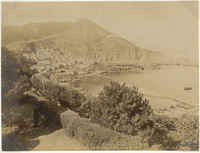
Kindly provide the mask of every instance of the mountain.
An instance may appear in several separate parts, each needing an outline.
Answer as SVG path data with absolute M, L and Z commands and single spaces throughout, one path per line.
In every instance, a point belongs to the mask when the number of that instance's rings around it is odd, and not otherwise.
M 33 23 L 26 25 L 18 27 L 8 26 L 7 27 L 3 26 L 2 29 L 2 44 L 4 45 L 19 41 L 24 41 L 41 38 L 46 37 L 59 33 L 63 31 L 67 28 L 71 26 L 73 24 L 70 22 L 48 22 L 44 23 Z
M 80 19 L 75 22 L 54 22 L 38 23 L 34 23 L 19 27 L 2 27 L 2 44 L 11 50 L 21 52 L 27 49 L 27 46 L 31 46 L 29 45 L 34 42 L 35 48 L 42 50 L 53 50 L 55 54 L 58 52 L 62 52 L 66 56 L 70 56 L 86 62 L 95 62 L 118 63 L 142 63 L 140 64 L 149 63 L 168 63 L 172 61 L 171 57 L 158 52 L 147 50 L 139 47 L 115 34 L 112 33 L 103 28 L 98 25 L 87 19 Z

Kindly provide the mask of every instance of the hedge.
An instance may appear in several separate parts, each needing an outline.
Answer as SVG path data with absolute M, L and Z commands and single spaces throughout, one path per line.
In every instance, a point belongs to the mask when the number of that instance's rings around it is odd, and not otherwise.
M 43 76 L 39 75 L 36 75 L 31 78 L 32 86 L 42 94 L 43 96 L 52 101 L 59 101 L 62 106 L 70 108 L 72 110 L 76 111 L 86 99 L 85 95 L 82 93 L 81 92 L 69 87 L 65 87 L 61 86 L 57 83 L 49 80 Z
M 68 110 L 61 114 L 61 122 L 67 134 L 71 137 L 73 137 L 89 147 L 90 149 L 95 150 L 148 150 L 149 148 L 147 144 L 144 144 L 140 143 L 139 137 L 135 136 L 128 136 L 114 131 L 94 123 L 91 123 L 89 119 L 83 118 L 82 118 L 76 113 L 72 111 Z

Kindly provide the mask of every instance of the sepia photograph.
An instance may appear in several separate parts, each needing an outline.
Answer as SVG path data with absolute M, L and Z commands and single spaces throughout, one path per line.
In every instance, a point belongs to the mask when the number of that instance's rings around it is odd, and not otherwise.
M 130 151 L 199 151 L 199 0 L 185 1 L 60 1 L 9 1 L 1 1 L 1 133 L 2 151 Z

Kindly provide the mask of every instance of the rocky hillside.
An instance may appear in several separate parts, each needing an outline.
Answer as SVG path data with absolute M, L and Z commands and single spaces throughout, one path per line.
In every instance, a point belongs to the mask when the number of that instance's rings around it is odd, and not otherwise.
M 117 63 L 125 63 L 129 64 L 140 63 L 169 63 L 173 60 L 171 57 L 160 53 L 143 49 L 120 37 L 112 33 L 92 22 L 86 19 L 80 19 L 74 23 L 70 22 L 53 22 L 39 23 L 29 24 L 24 26 L 18 27 L 2 27 L 2 44 L 12 50 L 20 52 L 25 50 L 32 43 L 34 43 L 36 49 L 53 51 L 57 55 L 57 51 L 62 52 L 64 56 L 69 56 L 80 60 L 84 62 L 94 62 Z

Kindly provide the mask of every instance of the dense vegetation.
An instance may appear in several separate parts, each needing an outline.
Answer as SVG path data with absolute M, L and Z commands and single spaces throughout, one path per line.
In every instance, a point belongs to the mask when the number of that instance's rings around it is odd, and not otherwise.
M 178 148 L 178 149 L 182 150 L 191 151 L 198 151 L 199 149 L 199 116 L 184 114 L 178 118 L 174 118 L 173 120 L 176 125 L 176 129 L 175 131 L 171 131 L 169 132 L 169 136 L 174 139 L 179 141 Z
M 152 110 L 147 100 L 143 100 L 142 95 L 143 94 L 138 93 L 138 89 L 135 87 L 131 88 L 126 86 L 125 84 L 121 85 L 117 82 L 112 82 L 111 81 L 110 86 L 105 86 L 103 91 L 100 92 L 98 97 L 96 101 L 91 104 L 91 106 L 90 117 L 92 121 L 98 123 L 103 126 L 108 127 L 114 130 L 125 133 L 126 134 L 136 135 L 137 134 L 139 130 L 143 130 L 144 129 L 148 126 L 152 127 L 152 122 L 149 117 L 151 115 L 152 111 Z
M 153 111 L 148 103 L 148 101 L 143 99 L 143 95 L 139 93 L 136 87 L 131 88 L 126 86 L 125 84 L 121 85 L 117 82 L 111 82 L 109 86 L 105 86 L 103 90 L 99 94 L 97 98 L 89 99 L 86 103 L 82 104 L 80 111 L 81 116 L 90 118 L 94 122 L 106 127 L 122 133 L 134 136 L 139 135 L 142 143 L 148 143 L 149 146 L 155 145 L 159 145 L 161 149 L 166 150 L 198 150 L 199 143 L 198 116 L 182 116 L 179 118 L 173 118 L 173 119 L 163 115 L 154 115 Z
M 79 107 L 86 101 L 86 96 L 82 93 L 76 90 L 69 87 L 64 87 L 60 86 L 55 82 L 53 82 L 44 77 L 40 75 L 39 76 L 35 76 L 31 79 L 33 87 L 36 89 L 44 96 L 48 99 L 49 99 L 55 102 L 59 102 L 63 107 L 67 107 L 71 109 L 71 110 L 78 111 Z
M 44 122 L 40 120 L 38 124 L 47 125 L 54 124 L 54 128 L 50 129 L 45 129 L 41 126 L 40 130 L 33 128 L 34 119 L 33 118 L 33 110 L 34 106 L 38 100 L 34 97 L 23 94 L 27 91 L 30 91 L 32 87 L 32 84 L 30 80 L 32 76 L 36 72 L 31 71 L 29 67 L 36 63 L 35 62 L 28 60 L 20 55 L 21 54 L 16 54 L 10 51 L 3 47 L 2 48 L 2 81 L 2 99 L 1 103 L 2 109 L 2 147 L 3 151 L 17 151 L 22 150 L 20 151 L 30 150 L 30 147 L 27 147 L 30 145 L 29 138 L 34 138 L 41 135 L 41 134 L 53 132 L 55 129 L 61 128 L 60 117 L 60 113 L 64 110 L 60 108 L 55 104 L 53 104 L 47 101 L 43 107 L 44 117 Z M 30 142 L 33 143 L 33 141 Z
M 90 111 L 85 116 L 90 118 L 92 122 L 97 123 L 103 126 L 125 134 L 134 136 L 139 135 L 141 136 L 141 141 L 144 143 L 148 143 L 150 147 L 155 144 L 160 144 L 164 145 L 164 143 L 172 139 L 168 140 L 168 134 L 169 130 L 174 130 L 175 126 L 174 122 L 169 119 L 169 118 L 161 116 L 156 116 L 150 106 L 148 100 L 143 100 L 143 95 L 139 93 L 137 87 L 129 87 L 124 84 L 122 85 L 117 82 L 110 82 L 110 86 L 105 86 L 103 90 L 99 94 L 97 98 L 89 101 L 89 102 L 84 104 L 81 108 L 80 115 L 84 116 L 85 112 Z M 174 144 L 176 142 L 172 140 Z
M 104 127 L 94 123 L 85 118 L 80 117 L 78 114 L 72 111 L 66 111 L 61 115 L 61 119 L 63 127 L 68 135 L 79 140 L 80 141 L 84 144 L 86 144 L 90 149 L 95 150 L 148 150 L 149 148 L 147 144 L 143 143 L 140 142 L 140 138 L 138 136 L 132 137 L 123 134 Z
M 21 103 L 23 103 L 24 92 L 30 90 L 31 88 L 31 84 L 30 79 L 34 72 L 33 72 L 28 68 L 36 62 L 26 60 L 25 58 L 20 55 L 19 55 L 7 50 L 5 47 L 1 47 L 2 70 L 2 118 L 3 124 L 7 125 L 8 126 L 13 123 L 12 122 L 13 118 L 15 118 L 17 110 L 17 107 L 21 105 Z
M 159 145 L 161 149 L 166 150 L 198 150 L 198 122 L 192 122 L 192 128 L 185 126 L 187 130 L 187 128 L 190 128 L 190 134 L 187 135 L 182 133 L 184 128 L 185 127 L 180 125 L 183 124 L 182 119 L 172 119 L 168 117 L 161 115 L 155 115 L 153 111 L 148 103 L 148 100 L 143 100 L 143 95 L 139 93 L 136 87 L 128 87 L 124 84 L 122 85 L 117 82 L 110 82 L 110 85 L 104 87 L 97 97 L 90 97 L 78 91 L 71 88 L 66 88 L 62 87 L 57 84 L 53 83 L 45 83 L 45 79 L 38 76 L 32 80 L 33 84 L 37 84 L 36 88 L 44 92 L 45 91 L 44 95 L 48 96 L 49 95 L 55 99 L 59 101 L 62 106 L 67 107 L 74 111 L 78 112 L 81 117 L 89 118 L 92 122 L 97 123 L 103 126 L 111 129 L 118 132 L 123 133 L 127 135 L 138 136 L 140 137 L 141 143 L 147 143 L 150 147 L 153 145 Z M 189 142 L 185 143 L 187 138 Z

